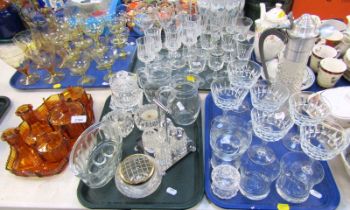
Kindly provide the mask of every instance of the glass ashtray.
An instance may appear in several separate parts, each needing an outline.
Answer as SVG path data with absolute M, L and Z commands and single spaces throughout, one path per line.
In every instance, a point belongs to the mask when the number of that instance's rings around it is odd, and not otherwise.
M 138 199 L 146 197 L 150 195 L 156 191 L 160 185 L 162 180 L 162 174 L 160 168 L 155 160 L 150 156 L 142 154 L 134 154 L 125 158 L 118 166 L 115 175 L 115 183 L 118 190 L 124 195 L 130 198 Z

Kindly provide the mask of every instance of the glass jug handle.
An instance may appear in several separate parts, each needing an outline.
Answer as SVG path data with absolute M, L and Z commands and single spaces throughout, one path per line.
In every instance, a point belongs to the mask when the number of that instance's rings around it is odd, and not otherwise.
M 145 70 L 137 72 L 137 82 L 140 88 L 144 89 L 144 85 L 145 85 L 147 78 L 147 76 Z
M 274 35 L 281 39 L 285 44 L 288 42 L 288 36 L 286 32 L 280 29 L 273 28 L 265 30 L 260 36 L 259 41 L 259 52 L 262 64 L 264 76 L 265 76 L 265 79 L 269 81 L 269 76 L 267 70 L 266 62 L 264 52 L 264 42 L 267 37 L 271 35 Z
M 170 102 L 171 103 L 173 96 L 172 98 L 172 94 L 173 90 L 172 87 L 168 86 L 162 86 L 164 87 L 160 87 L 157 92 L 156 95 L 160 103 L 162 103 L 165 107 L 169 107 Z

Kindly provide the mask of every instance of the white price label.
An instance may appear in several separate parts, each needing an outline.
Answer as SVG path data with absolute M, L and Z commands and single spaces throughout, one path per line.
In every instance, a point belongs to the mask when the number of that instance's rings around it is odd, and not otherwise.
M 185 109 L 185 108 L 183 104 L 182 104 L 179 100 L 176 104 L 179 110 L 180 111 L 186 110 Z
M 72 124 L 79 123 L 85 123 L 87 120 L 87 116 L 85 115 L 76 115 L 71 117 L 71 122 Z
M 166 189 L 166 191 L 167 193 L 174 196 L 175 195 L 177 194 L 177 190 L 173 188 L 169 187 Z
M 321 193 L 313 189 L 311 189 L 310 192 L 311 195 L 319 199 L 321 199 L 323 197 Z

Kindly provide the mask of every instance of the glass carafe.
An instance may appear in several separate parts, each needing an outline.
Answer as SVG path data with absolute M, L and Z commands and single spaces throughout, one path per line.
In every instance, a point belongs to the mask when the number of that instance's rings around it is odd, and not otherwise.
M 200 110 L 200 102 L 198 92 L 198 83 L 191 80 L 185 75 L 183 76 L 178 76 L 172 77 L 172 81 L 170 86 L 164 86 L 159 89 L 159 98 L 160 102 L 166 106 L 174 122 L 179 125 L 189 125 L 195 122 Z
M 259 41 L 259 50 L 263 67 L 264 69 L 265 78 L 269 80 L 274 79 L 269 77 L 267 71 L 266 62 L 264 52 L 264 42 L 269 35 L 274 35 L 280 38 L 286 45 L 283 52 L 279 58 L 278 71 L 275 80 L 277 82 L 283 83 L 290 90 L 291 94 L 300 91 L 307 65 L 307 62 L 319 33 L 318 27 L 319 23 L 319 19 L 317 16 L 313 16 L 309 14 L 304 14 L 293 22 L 291 28 L 286 31 L 288 32 L 282 31 L 284 30 L 274 28 L 265 30 L 261 35 Z

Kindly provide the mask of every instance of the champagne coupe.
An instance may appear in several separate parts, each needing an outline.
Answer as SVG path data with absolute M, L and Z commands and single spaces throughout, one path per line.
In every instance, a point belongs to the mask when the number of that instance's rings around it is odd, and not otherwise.
M 100 47 L 99 36 L 103 33 L 105 25 L 104 19 L 101 17 L 88 17 L 85 21 L 83 28 L 84 33 L 93 39 L 97 47 Z
M 95 61 L 97 65 L 98 66 L 96 66 L 98 70 L 106 70 L 108 71 L 105 75 L 103 79 L 108 82 L 111 77 L 113 76 L 112 67 L 115 61 L 118 57 L 118 53 L 117 49 L 110 48 L 101 56 L 97 56 L 93 58 Z
M 86 73 L 90 66 L 91 62 L 90 56 L 86 53 L 82 52 L 78 58 L 72 63 L 71 67 L 71 71 L 75 73 L 77 75 L 82 77 L 78 80 L 78 84 L 81 85 L 85 85 L 92 84 L 95 82 L 96 78 L 92 76 L 88 75 L 86 75 Z
M 127 27 L 123 27 L 118 33 L 113 33 L 115 34 L 111 35 L 111 41 L 112 45 L 116 47 L 118 49 L 120 49 L 119 56 L 120 57 L 125 59 L 128 54 L 125 50 L 124 48 L 126 43 L 127 43 L 130 31 L 129 30 Z

